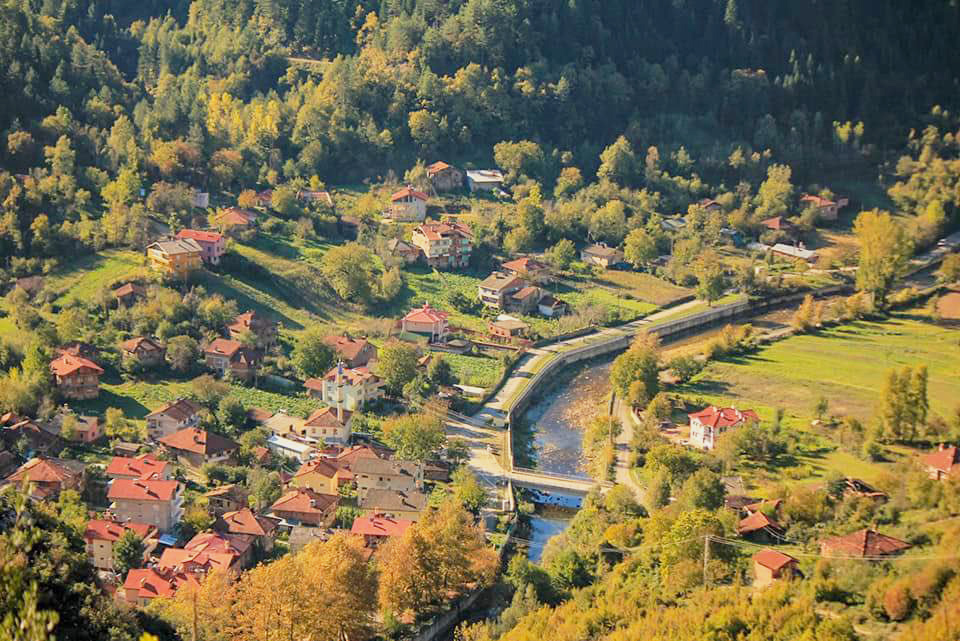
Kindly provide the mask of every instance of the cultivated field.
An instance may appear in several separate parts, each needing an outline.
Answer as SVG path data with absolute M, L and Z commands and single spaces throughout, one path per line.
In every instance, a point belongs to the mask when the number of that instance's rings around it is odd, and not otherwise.
M 639 299 L 659 306 L 663 306 L 693 295 L 691 290 L 678 286 L 646 273 L 612 270 L 607 270 L 595 279 L 601 285 L 618 288 Z

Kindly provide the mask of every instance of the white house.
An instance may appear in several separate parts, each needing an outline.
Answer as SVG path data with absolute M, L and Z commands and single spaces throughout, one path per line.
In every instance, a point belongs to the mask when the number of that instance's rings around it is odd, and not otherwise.
M 714 448 L 720 436 L 729 430 L 741 426 L 759 423 L 759 418 L 753 410 L 747 410 L 741 411 L 735 408 L 719 408 L 715 406 L 711 406 L 696 413 L 687 414 L 690 421 L 690 436 L 689 440 L 692 445 L 701 449 L 710 450 Z
M 466 170 L 468 186 L 471 192 L 480 191 L 494 191 L 501 188 L 504 181 L 504 176 L 499 170 L 489 169 L 483 170 Z
M 370 371 L 368 367 L 346 368 L 340 363 L 325 374 L 323 378 L 309 378 L 304 384 L 308 391 L 308 395 L 320 399 L 329 405 L 336 405 L 340 399 L 347 410 L 354 411 L 362 407 L 367 401 L 374 400 L 383 396 L 383 381 Z

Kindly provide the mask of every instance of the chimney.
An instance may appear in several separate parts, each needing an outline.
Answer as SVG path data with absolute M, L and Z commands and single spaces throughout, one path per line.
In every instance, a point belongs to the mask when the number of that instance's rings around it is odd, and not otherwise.
M 939 451 L 943 451 L 946 450 L 946 444 L 942 442 L 939 445 Z

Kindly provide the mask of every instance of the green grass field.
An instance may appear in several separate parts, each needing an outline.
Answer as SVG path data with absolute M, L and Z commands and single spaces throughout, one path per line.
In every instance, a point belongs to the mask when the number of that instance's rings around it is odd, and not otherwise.
M 886 374 L 891 368 L 926 363 L 929 368 L 929 393 L 931 412 L 943 415 L 952 412 L 960 398 L 960 370 L 957 365 L 960 347 L 956 333 L 926 321 L 923 316 L 904 313 L 882 322 L 863 321 L 835 327 L 813 335 L 796 336 L 777 342 L 755 354 L 733 360 L 713 363 L 684 390 L 686 396 L 722 399 L 742 407 L 756 406 L 769 408 L 782 407 L 791 415 L 810 417 L 817 399 L 822 396 L 828 399 L 831 413 L 869 419 L 880 397 Z
M 617 288 L 637 298 L 658 306 L 663 306 L 692 295 L 692 291 L 672 284 L 649 274 L 637 272 L 614 270 L 607 270 L 595 279 L 599 283 L 604 286 Z
M 900 313 L 885 321 L 862 321 L 838 326 L 813 335 L 802 335 L 781 340 L 752 355 L 713 362 L 689 384 L 680 388 L 682 397 L 697 407 L 713 404 L 756 410 L 763 421 L 772 421 L 778 408 L 785 410 L 783 426 L 797 433 L 804 444 L 793 467 L 788 469 L 750 467 L 740 470 L 756 484 L 808 482 L 836 474 L 861 478 L 869 482 L 881 476 L 891 464 L 869 462 L 837 446 L 833 439 L 815 433 L 810 424 L 815 416 L 814 405 L 821 396 L 829 401 L 829 415 L 856 417 L 869 424 L 879 401 L 887 370 L 922 363 L 928 364 L 930 375 L 928 389 L 931 412 L 943 415 L 953 411 L 960 399 L 960 370 L 956 365 L 960 352 L 957 336 L 916 313 Z M 915 449 L 899 446 L 886 447 L 886 457 L 893 461 L 916 456 Z
M 171 381 L 153 382 L 137 381 L 114 384 L 102 383 L 100 396 L 97 400 L 74 402 L 70 404 L 81 412 L 103 414 L 109 407 L 121 408 L 128 419 L 143 420 L 146 415 L 169 401 L 190 395 L 192 388 L 191 381 Z M 258 407 L 273 411 L 284 409 L 291 413 L 306 414 L 322 405 L 318 401 L 300 395 L 292 396 L 236 385 L 230 385 L 232 395 L 237 396 L 246 407 Z
M 493 357 L 487 356 L 448 354 L 441 355 L 450 365 L 460 384 L 485 388 L 489 388 L 496 384 L 502 376 L 504 368 L 500 360 Z
M 45 289 L 62 293 L 56 302 L 61 305 L 73 300 L 92 300 L 100 290 L 121 280 L 134 277 L 145 273 L 144 258 L 141 254 L 132 251 L 113 249 L 109 249 L 101 252 L 83 257 L 71 263 L 69 268 L 56 270 L 46 278 Z

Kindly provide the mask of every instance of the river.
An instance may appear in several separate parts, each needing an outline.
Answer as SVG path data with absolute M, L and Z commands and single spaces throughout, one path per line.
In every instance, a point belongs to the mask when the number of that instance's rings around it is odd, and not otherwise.
M 584 469 L 582 442 L 582 426 L 605 409 L 610 388 L 609 375 L 613 357 L 606 357 L 601 360 L 579 364 L 561 374 L 525 412 L 523 418 L 533 428 L 534 458 L 538 469 L 552 473 L 588 477 Z M 532 518 L 527 558 L 535 562 L 540 561 L 547 541 L 567 528 L 575 512 L 552 509 L 545 515 L 540 509 Z

